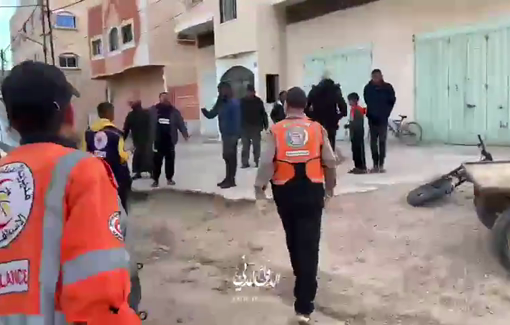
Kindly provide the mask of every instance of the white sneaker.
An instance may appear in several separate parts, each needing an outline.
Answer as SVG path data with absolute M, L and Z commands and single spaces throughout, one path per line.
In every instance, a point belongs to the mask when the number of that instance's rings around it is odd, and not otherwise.
M 294 319 L 295 319 L 295 322 L 300 325 L 309 325 L 311 320 L 309 316 L 297 314 Z

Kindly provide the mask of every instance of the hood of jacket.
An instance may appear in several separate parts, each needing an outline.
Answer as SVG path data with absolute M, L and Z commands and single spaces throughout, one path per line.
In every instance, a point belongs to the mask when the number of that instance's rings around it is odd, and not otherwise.
M 91 125 L 90 128 L 92 131 L 96 132 L 104 128 L 109 126 L 117 128 L 110 120 L 104 118 L 100 118 L 100 119 Z
M 318 88 L 326 90 L 335 90 L 339 88 L 340 86 L 339 84 L 335 84 L 335 82 L 331 79 L 328 78 L 321 80 L 317 86 Z

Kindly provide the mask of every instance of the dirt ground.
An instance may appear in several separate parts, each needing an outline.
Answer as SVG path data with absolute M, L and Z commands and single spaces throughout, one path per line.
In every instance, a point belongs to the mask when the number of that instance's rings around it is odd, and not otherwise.
M 477 220 L 472 204 L 472 188 L 466 185 L 445 201 L 433 207 L 413 208 L 405 204 L 405 196 L 412 186 L 396 185 L 371 192 L 345 195 L 334 198 L 324 215 L 320 262 L 319 287 L 314 318 L 316 324 L 386 325 L 508 325 L 510 317 L 510 289 L 507 275 L 489 251 L 488 232 Z M 230 203 L 213 197 L 161 192 L 133 203 L 128 238 L 136 259 L 146 264 L 140 275 L 143 289 L 142 307 L 150 313 L 146 325 L 192 324 L 215 325 L 285 324 L 292 313 L 292 295 L 293 279 L 280 221 L 274 210 L 263 216 L 258 213 L 253 202 Z M 283 276 L 275 289 L 246 288 L 237 293 L 231 283 L 242 254 L 256 265 L 266 265 Z

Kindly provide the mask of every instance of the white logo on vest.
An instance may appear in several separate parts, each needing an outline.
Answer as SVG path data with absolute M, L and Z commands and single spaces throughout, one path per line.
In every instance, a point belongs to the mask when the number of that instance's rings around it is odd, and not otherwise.
M 105 132 L 101 131 L 100 131 L 96 133 L 94 137 L 94 146 L 96 150 L 100 150 L 104 149 L 107 145 L 108 141 L 108 138 Z
M 0 248 L 6 247 L 20 234 L 26 225 L 30 216 L 33 204 L 34 196 L 34 181 L 32 172 L 26 164 L 18 162 L 4 165 L 0 167 Z
M 288 147 L 289 146 L 292 148 L 301 148 L 305 146 L 308 141 L 308 133 L 306 129 L 302 127 L 298 126 L 294 126 L 296 127 L 292 127 L 287 130 L 285 136 Z
M 120 212 L 117 211 L 110 216 L 108 223 L 109 229 L 112 234 L 118 239 L 122 241 L 124 241 L 124 237 L 122 233 L 120 218 Z

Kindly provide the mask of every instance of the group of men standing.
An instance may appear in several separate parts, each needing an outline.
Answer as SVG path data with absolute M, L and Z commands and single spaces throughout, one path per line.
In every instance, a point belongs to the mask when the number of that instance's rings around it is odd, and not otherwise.
M 159 96 L 159 102 L 155 105 L 148 109 L 142 107 L 141 101 L 137 100 L 130 101 L 131 110 L 126 117 L 123 130 L 124 139 L 131 135 L 134 147 L 133 162 L 133 180 L 141 178 L 144 172 L 150 173 L 153 179 L 152 187 L 158 187 L 162 169 L 164 162 L 165 174 L 168 185 L 176 185 L 173 179 L 175 172 L 175 147 L 178 141 L 178 132 L 181 133 L 185 140 L 189 139 L 188 131 L 181 114 L 179 110 L 173 106 L 169 99 L 168 93 L 162 92 Z

